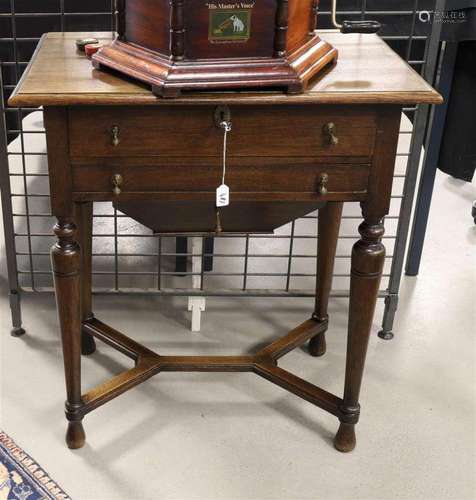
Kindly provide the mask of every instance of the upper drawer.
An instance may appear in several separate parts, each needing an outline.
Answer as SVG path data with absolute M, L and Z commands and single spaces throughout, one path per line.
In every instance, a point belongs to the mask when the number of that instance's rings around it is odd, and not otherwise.
M 124 108 L 108 107 L 70 108 L 70 153 L 72 157 L 145 156 L 182 157 L 217 157 L 222 155 L 223 141 L 223 131 L 215 125 L 215 107 L 160 106 L 155 108 L 135 107 Z M 373 155 L 376 127 L 375 115 L 367 108 L 329 108 L 325 106 L 275 107 L 270 106 L 252 107 L 230 107 L 232 127 L 228 142 L 228 155 L 237 157 L 258 156 L 287 157 L 358 157 L 369 158 Z M 328 132 L 328 124 L 333 124 L 333 135 Z

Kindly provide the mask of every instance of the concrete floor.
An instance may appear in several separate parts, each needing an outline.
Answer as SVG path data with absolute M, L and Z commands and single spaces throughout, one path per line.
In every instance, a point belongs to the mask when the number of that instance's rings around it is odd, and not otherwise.
M 348 456 L 336 452 L 330 443 L 338 425 L 333 417 L 251 374 L 162 374 L 86 417 L 85 424 L 88 442 L 82 450 L 71 452 L 64 444 L 65 421 L 63 414 L 64 391 L 60 343 L 54 303 L 52 296 L 27 296 L 24 301 L 24 322 L 29 334 L 18 340 L 9 336 L 10 323 L 4 257 L 0 258 L 1 426 L 43 466 L 74 499 L 393 499 L 476 499 L 475 426 L 476 291 L 475 266 L 476 227 L 469 216 L 471 200 L 476 197 L 475 187 L 439 174 L 421 276 L 404 279 L 394 341 L 388 342 L 376 338 L 383 305 L 379 300 L 362 393 L 362 417 L 358 427 L 358 447 Z M 240 353 L 271 337 L 279 336 L 306 318 L 311 309 L 311 300 L 209 299 L 201 334 L 191 335 L 185 299 L 100 297 L 95 300 L 97 316 L 162 353 Z M 337 299 L 331 301 L 331 328 L 326 356 L 316 360 L 300 349 L 283 358 L 283 366 L 340 395 L 343 381 L 347 300 Z M 84 360 L 84 387 L 88 387 L 124 369 L 124 359 L 101 344 L 98 353 Z M 0 256 L 5 255 L 0 241 Z

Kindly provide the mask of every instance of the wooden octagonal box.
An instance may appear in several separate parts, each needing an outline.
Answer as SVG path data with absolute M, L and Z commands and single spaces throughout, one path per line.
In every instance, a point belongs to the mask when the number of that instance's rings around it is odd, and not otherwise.
M 337 51 L 316 34 L 318 0 L 118 0 L 118 37 L 112 44 L 101 49 L 93 58 L 93 63 L 98 69 L 102 66 L 116 70 L 151 85 L 154 94 L 166 97 L 174 97 L 183 90 L 202 89 L 219 89 L 277 87 L 285 88 L 289 92 L 302 92 L 316 73 L 337 58 Z

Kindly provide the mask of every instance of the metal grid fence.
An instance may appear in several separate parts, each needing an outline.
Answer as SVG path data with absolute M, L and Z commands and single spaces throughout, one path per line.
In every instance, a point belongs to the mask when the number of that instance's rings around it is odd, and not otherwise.
M 314 295 L 316 264 L 316 212 L 280 228 L 274 235 L 223 236 L 215 239 L 213 253 L 208 240 L 198 254 L 173 237 L 154 236 L 144 227 L 113 209 L 109 203 L 97 203 L 94 210 L 93 269 L 93 284 L 96 292 L 221 296 L 278 296 L 305 297 Z M 48 251 L 53 241 L 51 228 L 54 222 L 50 214 L 46 148 L 41 109 L 11 108 L 4 104 L 24 71 L 41 35 L 48 31 L 114 31 L 114 5 L 110 0 L 100 1 L 51 0 L 38 1 L 0 0 L 0 47 L 2 95 L 0 127 L 6 131 L 0 134 L 0 177 L 13 323 L 16 328 L 21 327 L 20 293 L 53 291 Z M 380 295 L 386 299 L 383 332 L 390 333 L 396 308 L 414 190 L 428 112 L 427 106 L 404 109 L 390 215 L 386 219 L 386 235 L 387 257 Z M 377 19 L 383 23 L 382 37 L 413 67 L 428 79 L 435 73 L 438 26 L 419 21 L 419 11 L 434 7 L 434 0 L 381 1 L 371 0 L 341 0 L 339 16 L 350 19 Z M 361 217 L 359 206 L 346 204 L 338 249 L 333 296 L 347 296 L 349 288 L 350 249 L 357 236 L 356 228 Z M 330 0 L 321 2 L 319 25 L 321 29 L 331 28 Z M 183 264 L 195 257 L 214 266 L 202 266 L 198 273 Z M 199 287 L 193 288 L 193 279 L 199 274 Z M 437 7 L 445 2 L 437 0 Z

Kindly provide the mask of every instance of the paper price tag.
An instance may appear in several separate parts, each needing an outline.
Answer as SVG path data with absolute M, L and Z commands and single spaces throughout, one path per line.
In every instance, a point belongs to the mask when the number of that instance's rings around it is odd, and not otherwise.
M 229 205 L 230 201 L 230 192 L 229 188 L 226 184 L 222 184 L 217 188 L 216 193 L 216 206 L 219 207 L 224 207 Z

